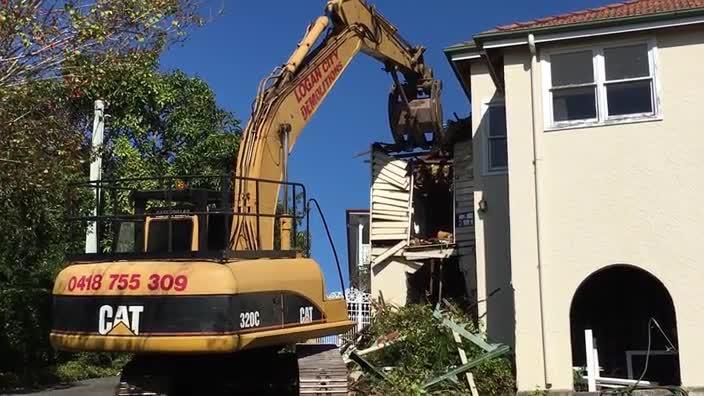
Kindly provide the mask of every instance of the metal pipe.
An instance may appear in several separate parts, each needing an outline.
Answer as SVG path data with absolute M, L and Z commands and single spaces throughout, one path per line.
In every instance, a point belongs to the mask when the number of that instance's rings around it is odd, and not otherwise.
M 283 208 L 284 214 L 288 214 L 288 183 L 289 179 L 288 170 L 289 144 L 289 136 L 290 128 L 283 127 L 281 131 L 282 149 L 282 178 L 284 190 L 283 193 Z
M 286 70 L 292 73 L 297 71 L 306 55 L 309 53 L 310 49 L 320 36 L 328 25 L 330 19 L 326 16 L 319 16 L 314 23 L 306 33 L 304 37 L 292 54 L 285 65 Z
M 541 333 L 541 343 L 543 358 L 543 368 L 544 380 L 546 389 L 550 389 L 552 385 L 549 379 L 547 359 L 546 337 L 544 307 L 543 277 L 542 264 L 542 254 L 541 231 L 539 216 L 540 210 L 539 187 L 539 169 L 538 165 L 539 157 L 537 149 L 537 135 L 538 131 L 535 104 L 535 69 L 537 65 L 537 53 L 534 34 L 528 34 L 528 45 L 531 55 L 530 75 L 532 131 L 532 141 L 534 180 L 535 230 L 536 228 L 536 251 L 538 279 L 539 309 Z
M 283 190 L 283 196 L 282 215 L 278 220 L 280 235 L 280 250 L 290 250 L 292 238 L 290 219 L 287 217 L 289 213 L 289 196 L 288 173 L 289 141 L 290 126 L 286 125 L 281 128 L 282 152 L 282 168 Z

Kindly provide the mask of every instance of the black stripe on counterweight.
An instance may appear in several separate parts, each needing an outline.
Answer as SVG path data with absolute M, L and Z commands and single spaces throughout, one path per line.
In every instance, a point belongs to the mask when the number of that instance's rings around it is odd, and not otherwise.
M 312 307 L 312 321 L 318 321 L 324 319 L 321 311 L 308 299 L 298 294 L 287 292 L 268 292 L 232 295 L 198 296 L 73 296 L 58 295 L 53 297 L 53 330 L 64 332 L 77 332 L 98 333 L 100 306 L 111 305 L 114 314 L 119 306 L 140 306 L 144 307 L 140 317 L 139 333 L 229 333 L 260 328 L 274 328 L 301 323 L 301 308 Z M 259 326 L 242 329 L 240 313 L 259 312 Z

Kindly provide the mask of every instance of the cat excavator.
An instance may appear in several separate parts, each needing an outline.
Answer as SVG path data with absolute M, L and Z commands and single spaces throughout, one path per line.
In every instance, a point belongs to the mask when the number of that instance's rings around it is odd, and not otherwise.
M 424 48 L 408 45 L 393 25 L 363 0 L 328 0 L 323 15 L 313 22 L 288 60 L 260 83 L 250 118 L 241 138 L 234 174 L 209 176 L 185 175 L 115 180 L 94 180 L 76 187 L 88 188 L 97 210 L 70 218 L 83 223 L 77 232 L 95 232 L 97 245 L 85 253 L 68 256 L 66 265 L 56 278 L 53 293 L 53 321 L 50 339 L 55 349 L 73 351 L 130 352 L 134 356 L 122 371 L 117 395 L 192 394 L 347 394 L 346 368 L 337 349 L 306 342 L 310 339 L 347 332 L 355 324 L 349 320 L 345 299 L 327 299 L 321 267 L 306 254 L 311 236 L 300 230 L 310 210 L 303 185 L 288 181 L 288 156 L 302 130 L 355 56 L 361 51 L 382 63 L 393 82 L 388 104 L 390 127 L 397 151 L 439 146 L 443 139 L 440 84 L 423 60 Z M 73 200 L 87 196 L 76 193 Z

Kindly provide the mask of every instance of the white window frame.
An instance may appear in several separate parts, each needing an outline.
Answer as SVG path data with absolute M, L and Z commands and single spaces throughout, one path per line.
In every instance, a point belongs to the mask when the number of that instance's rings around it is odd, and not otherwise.
M 637 39 L 612 41 L 604 41 L 588 45 L 565 47 L 551 50 L 541 51 L 543 105 L 544 113 L 544 127 L 545 131 L 636 122 L 662 120 L 661 104 L 660 100 L 661 94 L 659 83 L 657 64 L 657 45 L 654 37 Z M 596 118 L 578 120 L 558 121 L 554 120 L 552 93 L 552 79 L 550 57 L 559 54 L 572 53 L 582 51 L 592 51 L 592 58 L 594 74 L 594 79 L 596 86 Z M 634 45 L 646 44 L 648 48 L 648 58 L 650 75 L 646 77 L 633 78 L 618 80 L 606 81 L 605 70 L 604 49 Z M 651 80 L 651 100 L 652 112 L 609 116 L 606 85 L 622 82 L 634 81 Z
M 482 142 L 484 156 L 483 154 L 483 174 L 487 176 L 506 174 L 508 170 L 508 166 L 500 167 L 491 167 L 490 132 L 490 118 L 488 114 L 490 107 L 503 107 L 507 118 L 508 118 L 504 99 L 494 99 L 483 103 L 482 109 L 482 119 L 484 124 L 483 126 L 484 130 Z M 506 120 L 506 130 L 503 138 L 506 139 L 508 147 L 508 120 Z M 508 152 L 507 154 L 507 163 L 508 161 Z

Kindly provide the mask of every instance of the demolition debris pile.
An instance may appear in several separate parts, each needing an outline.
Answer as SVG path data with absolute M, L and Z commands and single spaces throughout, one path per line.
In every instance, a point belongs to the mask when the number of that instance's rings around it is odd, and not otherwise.
M 506 355 L 508 347 L 498 344 L 490 344 L 481 336 L 472 323 L 469 316 L 452 304 L 445 302 L 442 308 L 419 304 L 408 305 L 400 308 L 383 304 L 376 304 L 376 313 L 371 324 L 358 335 L 353 345 L 344 352 L 354 362 L 352 366 L 353 390 L 361 394 L 384 395 L 443 394 L 500 395 L 515 392 L 515 383 L 510 359 Z

